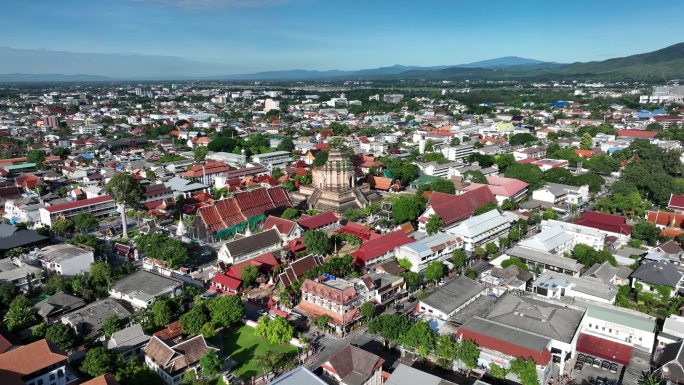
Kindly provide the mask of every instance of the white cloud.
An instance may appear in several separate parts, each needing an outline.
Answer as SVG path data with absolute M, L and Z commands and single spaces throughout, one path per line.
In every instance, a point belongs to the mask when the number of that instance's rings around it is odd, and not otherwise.
M 203 9 L 226 8 L 244 8 L 265 7 L 279 5 L 287 2 L 290 0 L 134 0 L 136 2 L 160 6 L 190 9 Z

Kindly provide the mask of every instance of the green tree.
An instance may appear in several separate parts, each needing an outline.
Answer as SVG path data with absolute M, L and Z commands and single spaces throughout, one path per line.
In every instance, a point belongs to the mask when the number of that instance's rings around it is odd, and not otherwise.
M 425 275 L 424 277 L 426 281 L 432 282 L 436 282 L 440 280 L 444 275 L 444 266 L 440 261 L 435 261 L 430 263 L 426 269 Z
M 474 214 L 475 215 L 480 215 L 496 209 L 497 209 L 497 203 L 498 202 L 494 201 L 493 202 L 489 202 L 481 206 L 476 207 Z
M 241 277 L 243 283 L 243 287 L 246 288 L 251 287 L 256 281 L 259 275 L 259 271 L 257 267 L 253 265 L 247 265 L 242 268 Z
M 420 278 L 418 273 L 410 271 L 406 271 L 401 273 L 401 275 L 404 279 L 406 283 L 409 288 L 417 288 L 420 283 Z
M 580 148 L 584 150 L 591 150 L 593 147 L 593 140 L 592 136 L 588 133 L 584 133 L 581 138 L 580 141 Z
M 364 210 L 351 208 L 347 208 L 342 214 L 343 218 L 353 222 L 359 221 L 367 216 Z
M 140 204 L 140 200 L 145 190 L 138 180 L 134 179 L 130 174 L 121 173 L 116 175 L 109 181 L 105 187 L 107 194 L 111 196 L 118 206 L 118 210 L 121 216 L 123 238 L 129 238 L 128 233 L 128 229 L 126 219 L 126 207 L 135 207 Z
M 327 162 L 328 158 L 328 151 L 319 151 L 314 157 L 314 159 L 311 166 L 314 167 L 320 167 L 324 165 Z
M 60 349 L 64 350 L 68 350 L 74 347 L 76 343 L 76 337 L 73 329 L 69 326 L 65 324 L 61 323 L 55 323 L 47 328 L 45 335 L 45 339 L 50 341 L 57 345 Z
M 35 313 L 30 305 L 20 304 L 15 304 L 13 303 L 5 315 L 3 319 L 6 326 L 10 332 L 21 330 L 31 326 L 35 319 Z
M 448 362 L 450 362 L 457 358 L 457 354 L 458 346 L 457 342 L 452 339 L 451 335 L 445 334 L 446 335 L 439 336 L 436 343 L 435 354 L 442 359 Z
M 12 283 L 7 282 L 0 284 L 0 304 L 6 307 L 10 305 L 10 304 L 15 298 L 19 293 L 18 289 Z
M 91 264 L 90 271 L 89 279 L 91 283 L 95 286 L 102 287 L 106 291 L 109 287 L 114 281 L 112 273 L 111 266 L 107 262 L 101 261 L 96 261 Z
M 405 315 L 401 314 L 384 314 L 372 320 L 368 326 L 368 332 L 372 334 L 379 334 L 386 341 L 391 344 L 396 344 L 401 342 L 401 337 L 407 333 L 412 325 Z
M 486 254 L 486 250 L 481 247 L 476 247 L 473 252 L 476 257 L 480 259 L 484 257 Z
M 659 385 L 663 382 L 662 379 L 658 378 L 655 374 L 644 371 L 643 371 L 641 376 L 639 380 L 638 381 L 638 385 Z
M 280 316 L 276 316 L 269 324 L 268 329 L 268 334 L 267 338 L 270 343 L 282 345 L 289 342 L 292 338 L 294 331 L 293 326 L 284 318 Z
M 206 339 L 210 339 L 214 337 L 216 334 L 216 329 L 215 325 L 211 322 L 206 322 L 202 327 L 200 330 L 200 334 Z
M 504 379 L 508 372 L 508 370 L 499 366 L 492 362 L 490 362 L 489 367 L 489 374 L 493 377 L 499 379 Z
M 285 151 L 289 152 L 293 151 L 295 147 L 294 143 L 291 138 L 291 137 L 287 136 L 286 137 L 282 139 L 280 143 L 278 144 L 277 149 L 279 151 Z
M 460 270 L 461 269 L 465 266 L 467 259 L 467 257 L 465 253 L 462 249 L 455 249 L 452 254 L 452 260 L 454 264 L 454 266 Z
M 505 260 L 501 263 L 501 267 L 505 269 L 506 268 L 512 265 L 514 265 L 525 271 L 528 271 L 529 267 L 518 258 L 516 257 L 512 257 L 510 258 Z
M 659 231 L 657 227 L 653 223 L 646 221 L 642 221 L 632 226 L 632 237 L 636 239 L 642 240 L 652 246 L 656 244 L 658 237 Z
M 43 162 L 44 162 L 46 158 L 46 154 L 44 151 L 40 150 L 32 150 L 27 153 L 27 163 L 35 163 L 36 165 L 36 169 L 40 170 L 44 168 L 45 166 Z
M 151 385 L 163 385 L 159 376 L 150 368 L 145 364 L 142 358 L 138 357 L 134 357 L 122 365 L 120 365 L 115 375 L 115 379 L 122 385 L 136 385 L 140 384 Z
M 216 376 L 221 370 L 223 363 L 218 356 L 217 351 L 213 349 L 209 349 L 200 359 L 200 366 L 203 375 L 211 377 Z
M 103 332 L 108 339 L 114 333 L 121 330 L 125 327 L 129 320 L 125 318 L 121 319 L 116 315 L 112 315 L 106 319 L 103 325 Z
M 268 316 L 266 315 L 262 315 L 258 320 L 258 321 L 255 327 L 255 335 L 259 337 L 266 338 L 267 338 L 269 329 L 270 320 Z
M 193 149 L 193 156 L 195 163 L 199 163 L 204 161 L 209 151 L 208 147 L 204 146 L 198 146 Z
M 166 261 L 170 267 L 174 268 L 178 266 L 186 263 L 191 260 L 191 255 L 186 245 L 179 241 L 160 234 L 149 234 L 137 236 L 135 242 L 139 250 L 143 251 L 148 258 Z
M 165 326 L 169 324 L 172 320 L 178 310 L 177 302 L 170 298 L 166 297 L 161 297 L 163 298 L 159 298 L 153 303 L 152 308 L 154 324 L 158 326 Z
M 433 235 L 439 232 L 441 229 L 443 225 L 443 221 L 441 217 L 436 214 L 432 214 L 428 219 L 427 223 L 426 224 L 426 231 L 428 235 Z
M 200 304 L 201 305 L 195 305 L 192 309 L 181 316 L 179 320 L 184 333 L 187 334 L 199 334 L 203 325 L 210 320 L 208 309 L 204 306 Z
M 542 186 L 544 182 L 543 178 L 544 174 L 539 167 L 531 164 L 514 164 L 507 169 L 504 174 L 506 178 L 510 178 L 517 179 L 529 184 L 529 189 L 532 190 L 536 189 Z
M 31 334 L 32 340 L 36 341 L 39 340 L 44 339 L 48 328 L 48 325 L 44 322 L 43 322 L 38 325 L 32 329 Z
M 100 253 L 104 251 L 104 247 L 98 238 L 92 235 L 84 234 L 77 234 L 71 238 L 67 243 L 72 245 L 81 246 L 86 246 L 92 248 L 96 254 Z
M 211 320 L 214 325 L 221 326 L 228 328 L 240 320 L 244 315 L 244 305 L 238 296 L 222 296 L 208 301 L 207 302 L 207 306 L 210 312 Z
M 115 352 L 104 347 L 98 347 L 93 349 L 88 350 L 82 363 L 79 369 L 83 372 L 93 377 L 100 376 L 107 373 L 115 373 L 120 365 L 121 365 L 123 360 L 121 356 Z
M 410 329 L 403 335 L 402 342 L 406 345 L 415 348 L 424 348 L 428 352 L 434 349 L 436 340 L 436 337 L 428 322 L 424 320 L 419 320 L 419 321 L 411 325 Z
M 98 226 L 99 222 L 91 213 L 79 213 L 74 217 L 73 222 L 76 229 L 81 230 L 85 232 Z
M 370 302 L 364 302 L 361 306 L 360 310 L 363 317 L 366 321 L 369 321 L 374 317 L 375 313 L 375 306 Z
M 471 340 L 463 340 L 459 345 L 457 351 L 457 357 L 467 368 L 472 369 L 476 368 L 478 365 L 478 361 L 480 353 L 478 346 Z
M 482 172 L 478 170 L 469 170 L 464 173 L 463 174 L 463 180 L 471 182 L 471 183 L 488 184 L 488 182 L 486 178 Z
M 398 224 L 404 223 L 408 221 L 415 222 L 420 215 L 425 211 L 425 203 L 422 198 L 414 195 L 402 194 L 392 202 L 392 219 L 393 223 Z
M 314 319 L 314 324 L 320 329 L 324 329 L 332 320 L 332 319 L 329 315 L 325 314 L 322 315 Z
M 400 267 L 404 268 L 405 270 L 409 270 L 412 268 L 413 264 L 406 258 L 399 258 L 401 259 L 397 259 L 397 263 L 398 263 Z
M 485 249 L 488 255 L 490 255 L 490 256 L 496 253 L 498 249 L 497 245 L 495 243 L 491 242 L 485 245 Z
M 318 230 L 311 230 L 313 231 L 308 231 L 304 234 L 303 241 L 306 246 L 307 252 L 317 255 L 327 255 L 331 251 L 332 245 L 331 238 L 329 238 L 325 232 Z
M 281 218 L 288 220 L 293 220 L 299 217 L 300 213 L 299 210 L 292 208 L 286 208 L 281 216 Z
M 456 137 L 455 137 L 451 139 L 450 143 L 450 147 L 456 147 L 460 145 L 461 143 L 460 139 Z
M 539 380 L 537 374 L 536 365 L 532 358 L 526 359 L 520 357 L 515 359 L 510 362 L 510 371 L 518 376 L 520 381 L 521 385 L 535 385 L 539 384 Z
M 52 223 L 51 227 L 52 231 L 58 234 L 65 234 L 71 232 L 75 227 L 75 225 L 73 221 L 68 219 L 59 219 Z

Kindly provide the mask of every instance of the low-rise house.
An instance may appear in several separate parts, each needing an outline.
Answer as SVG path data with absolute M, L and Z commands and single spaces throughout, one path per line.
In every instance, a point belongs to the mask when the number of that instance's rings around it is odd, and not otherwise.
M 155 336 L 152 338 L 144 349 L 145 359 L 145 363 L 159 375 L 166 384 L 173 385 L 180 383 L 185 373 L 192 370 L 196 370 L 199 364 L 200 359 L 210 350 L 220 350 L 212 346 L 208 345 L 203 336 L 199 335 L 177 344 L 168 344 Z
M 684 339 L 684 317 L 673 314 L 666 318 L 665 319 L 663 324 L 662 329 L 657 335 L 657 344 L 656 348 L 661 349 L 670 344 Z
M 670 288 L 670 298 L 674 298 L 682 284 L 684 277 L 671 263 L 666 260 L 658 260 L 660 261 L 644 262 L 630 275 L 631 285 L 634 288 L 638 284 L 642 285 L 642 291 L 646 292 L 650 292 L 655 295 L 659 295 L 658 286 L 664 286 Z
M 506 200 L 513 202 L 518 202 L 527 194 L 529 185 L 528 184 L 517 179 L 492 176 L 486 176 L 487 184 L 473 183 L 466 187 L 461 189 L 460 191 L 464 192 L 476 190 L 480 188 L 485 187 L 489 189 L 495 197 L 499 206 Z
M 533 191 L 532 196 L 533 200 L 539 201 L 555 205 L 560 205 L 565 204 L 570 206 L 573 205 L 582 206 L 589 200 L 589 185 L 584 185 L 579 187 L 554 183 L 546 183 L 545 186 L 537 190 Z
M 561 255 L 566 252 L 571 252 L 574 246 L 574 237 L 565 231 L 560 227 L 551 227 L 538 233 L 529 238 L 522 240 L 517 244 L 521 247 L 552 254 Z
M 74 384 L 79 380 L 68 365 L 68 355 L 51 342 L 43 339 L 7 352 L 0 354 L 0 381 L 4 385 L 61 385 Z
M 302 228 L 294 221 L 288 220 L 273 216 L 268 216 L 261 230 L 266 231 L 276 227 L 281 238 L 282 244 L 286 244 L 293 240 L 302 236 Z
M 122 330 L 112 333 L 111 337 L 106 342 L 107 349 L 112 350 L 121 355 L 125 361 L 127 361 L 132 358 L 142 355 L 143 350 L 151 338 L 143 330 L 140 324 L 136 323 Z
M 114 376 L 114 375 L 108 373 L 94 378 L 88 381 L 82 383 L 81 385 L 120 385 L 118 381 L 117 382 Z
M 414 242 L 414 240 L 406 235 L 403 231 L 399 230 L 363 243 L 359 249 L 349 254 L 354 258 L 356 264 L 360 266 L 371 266 L 386 261 L 394 256 L 396 248 L 403 245 Z
M 524 263 L 528 265 L 529 270 L 538 274 L 542 273 L 547 270 L 561 273 L 573 276 L 579 276 L 584 266 L 573 259 L 567 258 L 562 255 L 553 254 L 546 252 L 528 248 L 517 245 L 505 252 L 509 257 L 515 257 L 519 259 Z
M 654 359 L 654 369 L 653 374 L 661 378 L 667 378 L 667 384 L 680 384 L 684 383 L 684 341 L 679 341 L 666 345 L 663 349 Z
M 90 272 L 91 265 L 94 261 L 94 253 L 92 249 L 89 250 L 68 244 L 58 244 L 45 247 L 41 250 L 39 260 L 45 270 L 53 274 L 58 274 L 66 276 L 80 275 Z
M 323 257 L 314 255 L 309 255 L 296 260 L 288 265 L 278 277 L 278 281 L 287 288 L 291 288 L 293 283 L 301 281 L 306 271 L 310 270 L 316 266 L 320 266 L 323 262 Z
M 575 224 L 593 228 L 609 236 L 617 237 L 619 240 L 626 241 L 631 237 L 632 227 L 626 223 L 626 218 L 622 216 L 610 214 L 601 213 L 593 211 L 587 211 L 583 217 L 573 223 Z
M 112 316 L 116 316 L 120 319 L 131 317 L 132 313 L 116 300 L 112 298 L 106 298 L 91 303 L 84 307 L 68 313 L 61 317 L 60 321 L 65 324 L 70 326 L 75 330 L 77 334 L 83 337 L 97 338 L 103 336 L 102 329 L 106 320 Z
M 418 272 L 425 270 L 430 263 L 434 261 L 443 261 L 451 258 L 454 250 L 463 247 L 463 240 L 458 236 L 448 233 L 439 232 L 423 239 L 394 247 L 394 256 L 398 259 L 408 259 L 412 263 L 411 271 Z M 402 233 L 400 230 L 396 233 Z
M 269 383 L 272 385 L 328 385 L 328 383 L 324 381 L 315 374 L 305 366 L 299 366 L 294 369 L 282 375 Z
M 5 260 L 0 263 L 0 284 L 5 283 L 11 283 L 20 291 L 24 293 L 28 293 L 38 288 L 42 285 L 42 269 L 23 263 L 17 260 L 16 263 Z
M 42 320 L 48 324 L 52 323 L 63 315 L 86 306 L 86 302 L 80 298 L 67 293 L 59 292 L 35 304 L 33 308 L 38 316 L 42 318 Z
M 15 248 L 30 248 L 39 247 L 50 243 L 50 237 L 44 236 L 39 234 L 34 230 L 26 230 L 20 229 L 14 226 L 2 223 L 4 224 L 0 224 L 0 252 L 3 253 Z
M 491 202 L 497 202 L 496 198 L 489 189 L 484 187 L 458 195 L 454 195 L 437 192 L 432 193 L 426 205 L 427 209 L 418 219 L 419 231 L 426 232 L 426 224 L 430 216 L 434 214 L 438 215 L 443 221 L 443 230 L 447 230 L 457 225 L 462 221 L 474 215 L 476 208 Z
M 109 293 L 112 297 L 131 303 L 134 307 L 139 308 L 146 307 L 152 304 L 159 296 L 166 295 L 173 297 L 180 295 L 183 287 L 182 283 L 174 279 L 169 278 L 143 270 L 139 270 L 119 280 L 110 288 Z
M 478 362 L 488 367 L 493 364 L 505 369 L 510 369 L 512 361 L 517 358 L 532 359 L 535 364 L 539 384 L 543 385 L 548 383 L 552 375 L 553 359 L 551 352 L 553 348 L 551 338 L 494 321 L 478 317 L 473 317 L 459 328 L 456 334 L 458 341 L 470 340 L 477 344 L 480 351 Z M 515 374 L 509 373 L 505 378 L 516 382 L 520 381 Z
M 231 266 L 223 273 L 214 275 L 211 285 L 213 289 L 217 289 L 220 293 L 231 294 L 237 293 L 242 287 L 243 282 L 242 273 L 244 267 L 249 265 L 256 267 L 259 273 L 267 275 L 272 272 L 280 265 L 273 254 L 269 252 L 251 259 L 241 262 Z
M 550 271 L 546 271 L 533 282 L 532 287 L 533 292 L 540 296 L 559 300 L 563 297 L 583 298 L 602 303 L 610 304 L 614 304 L 618 291 L 618 287 L 610 283 L 603 283 L 599 279 L 588 276 L 576 277 L 565 274 Z
M 507 291 L 514 291 L 521 292 L 526 290 L 529 282 L 533 279 L 533 274 L 515 265 L 511 265 L 505 268 L 495 267 L 490 270 L 486 271 L 480 276 L 479 281 L 493 293 L 498 296 Z
M 280 234 L 275 227 L 265 231 L 247 236 L 241 236 L 231 241 L 224 243 L 219 250 L 218 255 L 218 260 L 228 264 L 235 264 L 258 256 L 266 253 L 278 251 L 282 244 Z
M 673 210 L 678 213 L 684 213 L 684 195 L 675 194 L 671 194 L 671 195 L 667 208 L 671 210 Z
M 45 205 L 40 202 L 23 199 L 8 199 L 4 205 L 4 209 L 5 213 L 4 217 L 16 223 L 27 222 L 29 223 L 40 222 L 40 214 L 39 209 Z
M 468 252 L 473 252 L 477 247 L 481 247 L 490 242 L 497 244 L 499 237 L 507 235 L 513 222 L 517 221 L 517 215 L 505 212 L 500 214 L 496 208 L 483 214 L 472 217 L 462 222 L 457 226 L 447 230 L 447 232 L 462 240 L 464 249 Z
M 585 299 L 575 298 L 571 304 L 587 310 L 581 328 L 579 338 L 577 342 L 577 351 L 583 352 L 590 355 L 625 365 L 629 364 L 630 356 L 622 356 L 623 362 L 614 361 L 607 351 L 599 352 L 602 344 L 604 348 L 612 346 L 611 351 L 620 351 L 624 354 L 631 353 L 633 347 L 651 353 L 656 339 L 657 318 L 638 311 Z M 584 334 L 593 337 L 586 342 L 582 336 Z M 592 339 L 598 343 L 591 344 Z
M 460 276 L 440 287 L 432 293 L 420 301 L 419 306 L 420 311 L 425 313 L 426 315 L 436 317 L 442 320 L 446 320 L 482 295 L 486 295 L 486 289 L 475 281 L 464 276 Z
M 398 294 L 405 290 L 406 286 L 403 277 L 386 274 L 376 273 L 369 273 L 358 278 L 350 279 L 354 284 L 359 297 L 360 301 L 365 302 L 371 301 L 376 304 L 383 305 L 396 298 Z
M 382 370 L 382 365 L 385 361 L 376 355 L 351 344 L 348 344 L 338 352 L 331 356 L 321 366 L 323 370 L 323 375 L 335 384 L 344 385 L 382 385 L 382 380 L 381 376 Z

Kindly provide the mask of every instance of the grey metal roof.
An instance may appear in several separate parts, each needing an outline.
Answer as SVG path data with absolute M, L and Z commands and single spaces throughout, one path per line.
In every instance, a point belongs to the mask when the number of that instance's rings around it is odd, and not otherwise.
M 133 273 L 119 280 L 111 289 L 112 292 L 120 293 L 146 302 L 163 294 L 171 294 L 175 288 L 181 286 L 180 282 L 155 274 L 142 270 Z
M 115 315 L 120 319 L 130 317 L 132 313 L 116 300 L 112 298 L 107 298 L 103 300 L 96 301 L 80 309 L 65 315 L 61 318 L 62 322 L 72 325 L 80 335 L 87 337 L 92 337 L 100 335 L 103 326 L 107 318 Z
M 80 298 L 63 292 L 59 292 L 42 301 L 39 302 L 34 305 L 34 309 L 39 316 L 45 317 L 55 313 L 64 312 L 77 309 L 85 306 L 86 304 L 84 300 Z
M 2 238 L 2 242 L 0 242 L 0 250 L 7 250 L 18 247 L 24 247 L 28 246 L 42 242 L 47 242 L 50 238 L 39 234 L 33 230 L 18 230 L 12 235 L 8 237 Z
M 597 263 L 590 267 L 582 276 L 590 276 L 598 279 L 602 282 L 609 285 L 616 276 L 619 270 L 619 268 L 611 266 L 609 262 L 605 262 L 601 264 Z
M 615 306 L 591 301 L 584 299 L 575 298 L 572 304 L 581 307 L 587 310 L 586 314 L 591 317 L 640 330 L 648 332 L 654 332 L 656 325 L 656 318 L 636 311 Z
M 449 232 L 458 236 L 475 237 L 492 229 L 510 222 L 509 220 L 495 209 L 480 215 L 474 216 L 462 222 L 457 226 L 449 230 Z
M 146 343 L 152 338 L 145 334 L 140 324 L 134 324 L 126 328 L 112 334 L 110 338 L 107 342 L 107 348 L 119 352 L 125 351 Z
M 385 385 L 450 385 L 454 383 L 442 379 L 433 375 L 400 363 L 391 375 L 385 382 Z
M 266 231 L 225 243 L 225 246 L 231 256 L 235 257 L 245 253 L 264 248 L 276 244 L 280 243 L 280 237 L 276 229 L 274 228 Z
M 612 302 L 617 295 L 618 287 L 611 284 L 605 284 L 596 278 L 584 276 L 580 277 L 575 277 L 560 273 L 556 273 L 551 271 L 546 271 L 533 282 L 534 286 L 550 288 L 550 286 L 555 285 L 562 287 L 567 287 L 572 286 L 571 290 L 607 300 Z
M 557 248 L 562 245 L 572 241 L 574 237 L 570 234 L 566 233 L 564 229 L 560 227 L 551 227 L 529 238 L 519 242 L 519 246 L 541 251 L 548 252 Z
M 90 254 L 90 252 L 82 249 L 73 245 L 67 244 L 59 244 L 55 245 L 51 245 L 43 248 L 41 251 L 42 256 L 41 259 L 46 262 L 59 262 L 73 258 L 79 256 L 83 254 Z
M 585 266 L 572 259 L 561 256 L 527 248 L 518 245 L 507 251 L 508 256 L 516 257 L 530 261 L 536 262 L 563 268 L 575 272 L 580 272 Z
M 541 335 L 549 338 L 567 343 L 571 343 L 584 316 L 585 311 L 562 306 L 550 302 L 537 300 L 529 297 L 521 297 L 506 293 L 500 299 L 485 318 L 516 328 Z
M 536 334 L 536 333 L 520 329 L 490 320 L 478 317 L 473 317 L 461 327 L 486 336 L 514 344 L 518 346 L 530 349 L 534 351 L 541 352 L 550 345 L 551 339 L 547 337 Z
M 455 279 L 440 287 L 434 292 L 420 302 L 448 315 L 476 296 L 482 293 L 486 289 L 478 283 L 464 276 L 460 276 Z
M 327 383 L 318 377 L 312 372 L 304 366 L 300 366 L 275 379 L 270 385 L 327 385 Z
M 672 287 L 676 287 L 682 278 L 682 274 L 679 273 L 674 265 L 666 260 L 661 260 L 659 261 L 642 263 L 631 275 L 631 277 L 648 284 L 664 285 Z

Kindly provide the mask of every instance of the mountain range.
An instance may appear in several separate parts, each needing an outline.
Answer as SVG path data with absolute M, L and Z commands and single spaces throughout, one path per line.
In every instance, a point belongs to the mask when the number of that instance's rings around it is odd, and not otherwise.
M 511 56 L 464 64 L 427 67 L 397 65 L 386 67 L 353 71 L 332 70 L 328 71 L 294 70 L 261 72 L 246 74 L 215 76 L 205 76 L 205 80 L 371 80 L 451 80 L 455 81 L 468 79 L 493 80 L 527 80 L 531 81 L 560 80 L 629 81 L 650 81 L 659 82 L 684 78 L 684 43 L 679 43 L 656 51 L 624 57 L 592 62 L 564 64 Z M 182 68 L 188 64 L 179 60 L 175 65 L 179 74 L 171 78 L 159 79 L 125 78 L 94 75 L 28 74 L 19 73 L 0 75 L 0 82 L 48 82 L 154 80 L 178 80 L 190 78 L 182 76 Z

